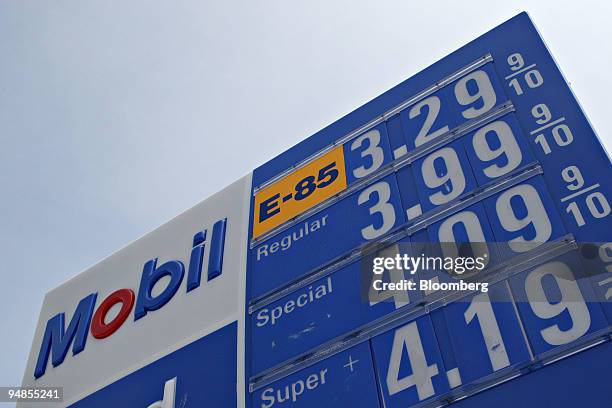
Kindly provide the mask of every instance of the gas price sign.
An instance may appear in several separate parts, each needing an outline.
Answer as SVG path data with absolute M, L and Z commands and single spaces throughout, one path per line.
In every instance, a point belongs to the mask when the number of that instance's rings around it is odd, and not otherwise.
M 44 302 L 23 381 L 23 387 L 63 387 L 63 402 L 52 406 L 109 407 L 310 408 L 314 407 L 403 408 L 456 404 L 460 407 L 503 406 L 611 406 L 612 344 L 612 164 L 530 18 L 523 12 L 391 89 L 258 168 L 235 183 L 48 293 Z M 409 270 L 399 264 L 403 258 L 426 263 L 430 251 L 454 262 Z M 461 275 L 468 266 L 466 252 L 481 269 Z M 18 407 L 37 406 L 21 400 Z
M 523 376 L 544 394 L 560 392 L 549 378 L 565 368 L 550 363 L 563 358 L 590 376 L 593 390 L 610 374 L 610 368 L 588 366 L 589 352 L 609 340 L 612 256 L 611 241 L 612 166 L 608 157 L 531 20 L 524 12 L 378 97 L 254 171 L 247 290 L 246 393 L 252 408 L 332 406 L 373 407 L 439 406 L 461 399 L 466 407 L 512 388 Z M 426 242 L 455 243 L 455 252 L 467 244 L 484 252 L 490 273 L 488 290 L 458 293 L 449 299 L 428 289 L 377 293 L 382 301 L 363 299 L 363 262 L 373 244 L 382 244 L 382 253 L 418 255 Z M 391 270 L 388 277 L 395 282 L 405 279 L 445 282 L 454 280 L 444 272 L 420 271 L 411 275 Z M 604 406 L 610 396 L 580 391 L 582 405 Z

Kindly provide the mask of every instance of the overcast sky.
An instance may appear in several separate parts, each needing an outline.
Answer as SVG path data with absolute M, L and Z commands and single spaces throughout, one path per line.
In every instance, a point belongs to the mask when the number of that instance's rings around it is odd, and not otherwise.
M 601 1 L 365 1 L 259 0 L 237 1 L 42 1 L 0 0 L 0 252 L 1 266 L 0 301 L 2 337 L 0 341 L 0 387 L 20 384 L 44 293 L 245 174 L 262 163 L 519 12 L 529 11 L 609 151 L 612 146 L 612 125 L 610 120 L 612 3 Z

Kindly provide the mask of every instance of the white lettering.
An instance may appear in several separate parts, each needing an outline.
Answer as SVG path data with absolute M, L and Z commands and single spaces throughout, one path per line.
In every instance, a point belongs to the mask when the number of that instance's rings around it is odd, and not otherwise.
M 301 238 L 326 226 L 327 224 L 328 213 L 319 218 L 309 221 L 307 221 L 295 229 L 296 227 L 292 228 L 294 232 L 290 232 L 278 240 L 268 243 L 264 243 L 257 247 L 257 253 L 256 260 L 259 261 L 266 257 L 280 251 L 278 250 L 285 251 L 290 249 L 294 242 L 298 241 Z
M 270 408 L 277 404 L 281 404 L 288 401 L 297 402 L 300 396 L 305 392 L 316 389 L 318 387 L 325 384 L 326 380 L 325 376 L 329 369 L 325 368 L 316 373 L 313 373 L 307 376 L 306 380 L 300 379 L 290 384 L 282 386 L 282 385 L 277 389 L 271 387 L 267 388 L 261 393 L 260 398 L 262 402 L 260 405 L 261 408 Z
M 329 294 L 333 292 L 332 278 L 330 275 L 326 280 L 317 286 L 309 286 L 304 293 L 299 294 L 296 298 L 285 301 L 283 304 L 270 308 L 264 308 L 258 311 L 256 315 L 257 321 L 256 326 L 261 327 L 265 326 L 269 323 L 273 325 L 283 316 L 305 307 L 314 302 L 325 297 Z

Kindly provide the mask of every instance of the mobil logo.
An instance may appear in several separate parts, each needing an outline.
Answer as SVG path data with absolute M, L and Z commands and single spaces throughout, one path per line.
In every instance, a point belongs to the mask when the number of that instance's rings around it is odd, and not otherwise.
M 160 309 L 174 297 L 182 283 L 185 273 L 185 265 L 180 260 L 170 260 L 158 265 L 158 259 L 154 258 L 144 262 L 138 289 L 122 288 L 111 293 L 95 307 L 98 293 L 94 292 L 81 299 L 76 308 L 68 327 L 65 326 L 65 313 L 59 313 L 47 321 L 34 372 L 35 379 L 44 376 L 50 355 L 53 368 L 63 363 L 71 344 L 73 356 L 84 350 L 89 334 L 96 340 L 102 340 L 112 335 L 122 326 L 133 311 L 133 319 L 136 321 L 146 316 L 150 312 Z M 227 222 L 227 218 L 214 222 L 211 235 L 207 242 L 207 229 L 195 233 L 187 270 L 186 294 L 200 287 L 205 250 L 207 246 L 209 251 L 206 280 L 210 281 L 222 275 L 223 257 Z M 166 278 L 166 285 L 161 291 L 157 287 L 154 295 L 153 289 L 162 278 Z M 111 309 L 120 310 L 107 322 L 107 315 Z

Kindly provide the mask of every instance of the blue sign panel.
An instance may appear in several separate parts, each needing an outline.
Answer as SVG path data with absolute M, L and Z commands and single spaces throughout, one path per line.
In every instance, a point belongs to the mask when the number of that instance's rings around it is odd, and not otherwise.
M 518 406 L 535 407 L 589 407 L 608 406 L 612 396 L 612 391 L 608 382 L 598 380 L 608 376 L 610 371 L 609 362 L 609 357 L 612 352 L 612 342 L 607 343 L 587 350 L 551 364 L 542 369 L 536 370 L 466 399 L 454 402 L 453 407 L 460 408 L 486 407 L 507 408 L 514 408 Z
M 455 119 L 455 124 L 460 124 L 467 121 L 478 118 L 492 110 L 495 106 L 499 105 L 507 100 L 506 93 L 496 72 L 494 63 L 488 63 L 463 75 L 444 88 L 449 101 L 449 105 Z
M 444 344 L 448 344 L 452 347 L 443 351 L 452 353 L 456 365 L 449 366 L 450 359 L 445 359 L 447 370 L 452 373 L 452 386 L 455 387 L 464 383 L 470 383 L 493 373 L 530 360 L 530 356 L 526 340 L 522 334 L 519 318 L 513 306 L 510 292 L 504 281 L 489 288 L 488 292 L 470 296 L 453 303 L 433 313 L 441 315 L 434 321 L 436 325 L 436 333 L 441 344 L 440 337 L 447 333 L 449 338 Z
M 523 27 L 525 31 L 522 35 L 515 31 L 508 38 L 516 38 L 515 42 L 501 41 L 492 56 L 499 55 L 502 63 L 496 66 L 499 76 L 503 78 L 521 124 L 529 138 L 531 149 L 544 170 L 543 176 L 548 190 L 566 227 L 580 240 L 586 242 L 605 242 L 610 240 L 609 222 L 610 206 L 609 201 L 612 194 L 612 187 L 609 176 L 611 168 L 610 159 L 603 148 L 542 40 L 526 15 L 522 15 Z M 517 17 L 512 25 L 519 29 L 521 19 Z M 524 37 L 522 41 L 514 36 Z
M 356 261 L 286 296 L 255 311 L 251 320 L 251 330 L 252 348 L 260 352 L 253 355 L 251 362 L 254 371 L 258 372 L 306 352 L 325 342 L 352 331 L 400 308 L 418 303 L 422 296 L 419 290 L 391 291 L 380 290 L 375 293 L 364 293 L 364 288 L 371 288 L 369 282 L 362 282 L 361 269 L 364 265 L 360 261 Z M 379 276 L 363 274 L 387 282 L 398 282 L 404 279 L 416 282 L 418 276 L 398 270 L 386 271 Z M 408 240 L 404 240 L 370 256 L 397 254 L 408 249 Z
M 382 389 L 385 406 L 390 408 L 412 406 L 419 402 L 427 400 L 448 391 L 449 387 L 447 372 L 442 360 L 436 337 L 430 316 L 424 316 L 416 320 L 394 330 L 385 333 L 373 339 L 372 343 L 379 376 L 383 381 Z
M 587 280 L 578 278 L 583 265 L 576 253 L 571 252 L 530 270 L 514 276 L 510 281 L 513 293 L 518 301 L 517 306 L 522 318 L 526 332 L 535 353 L 540 354 L 555 347 L 568 345 L 580 338 L 605 327 L 607 323 L 599 304 L 592 301 L 595 297 Z
M 334 356 L 257 390 L 252 393 L 252 406 L 259 408 L 287 407 L 296 408 L 352 406 L 367 407 L 379 407 L 379 403 L 371 353 L 369 344 L 365 342 Z
M 499 244 L 500 250 L 508 257 L 531 250 L 545 242 L 561 237 L 566 231 L 552 203 L 540 176 L 514 186 L 483 201 L 496 240 Z
M 437 243 L 445 243 L 441 245 L 441 255 L 454 257 L 460 255 L 464 256 L 469 255 L 473 257 L 484 257 L 483 262 L 487 268 L 492 268 L 498 261 L 498 252 L 496 240 L 491 230 L 487 216 L 482 204 L 474 204 L 458 212 L 447 218 L 428 227 L 427 229 L 429 240 L 425 242 Z
M 390 148 L 386 124 L 382 123 L 355 138 L 351 142 L 344 145 L 344 151 L 346 167 L 347 183 L 351 184 L 356 181 L 372 174 L 382 168 L 393 160 Z
M 423 211 L 431 210 L 435 207 L 447 204 L 457 199 L 467 192 L 475 189 L 476 183 L 466 154 L 460 141 L 456 141 L 428 155 L 424 158 L 417 160 L 412 168 L 420 200 L 421 207 Z
M 361 244 L 378 238 L 404 222 L 397 182 L 394 175 L 390 175 L 343 199 L 329 207 L 260 244 L 252 252 L 250 273 L 257 279 L 252 279 L 251 297 L 257 297 L 294 280 L 308 273 Z M 346 218 L 350 213 L 350 223 Z
M 237 323 L 232 323 L 161 358 L 99 390 L 70 406 L 78 408 L 137 407 L 161 407 L 168 408 L 194 406 L 203 406 L 215 408 L 229 408 L 237 406 L 236 393 L 236 377 Z
M 346 171 L 346 185 L 282 224 L 251 234 L 247 294 L 247 381 L 253 407 L 269 407 L 285 401 L 297 406 L 405 407 L 459 400 L 466 406 L 479 399 L 470 396 L 486 388 L 489 395 L 513 385 L 495 385 L 538 369 L 544 379 L 550 362 L 566 358 L 579 362 L 584 350 L 610 340 L 612 316 L 612 206 L 612 164 L 527 14 L 522 13 L 400 84 L 253 171 L 253 195 L 340 148 L 345 162 L 334 165 Z M 437 255 L 440 259 L 483 256 L 484 272 L 462 276 L 455 263 L 448 267 L 417 267 L 415 273 L 385 266 L 382 279 L 390 282 L 411 281 L 418 284 L 411 289 L 371 291 L 373 276 L 362 271 L 374 262 L 368 248 L 379 244 L 385 257 Z M 373 358 L 373 372 L 360 378 L 361 400 L 346 395 L 343 387 L 307 394 L 307 377 L 315 374 L 323 362 L 342 360 L 358 340 L 362 359 Z M 439 289 L 479 278 L 489 285 L 467 290 Z M 593 397 L 593 406 L 606 406 L 606 398 Z M 593 383 L 606 381 L 598 376 Z
M 470 133 L 463 139 L 470 163 L 479 186 L 483 186 L 498 178 L 503 177 L 518 169 L 536 161 L 529 147 L 514 113 L 511 113 L 491 122 L 475 131 Z

